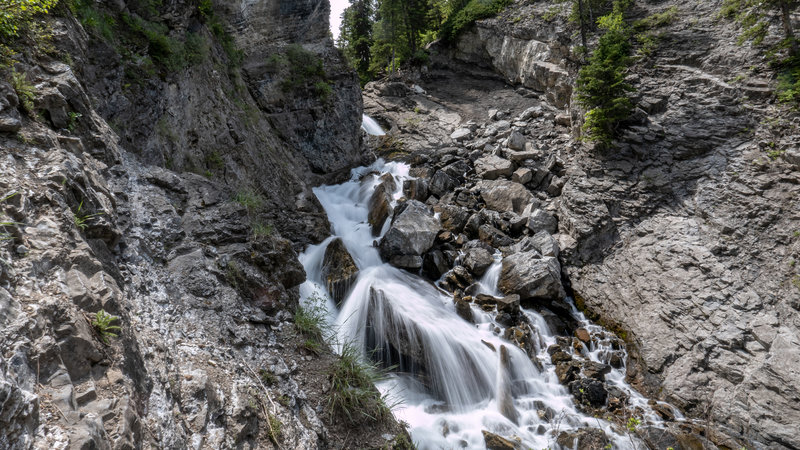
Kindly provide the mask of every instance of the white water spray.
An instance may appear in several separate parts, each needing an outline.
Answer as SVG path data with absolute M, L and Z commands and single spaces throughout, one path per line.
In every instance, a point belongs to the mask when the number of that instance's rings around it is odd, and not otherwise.
M 378 123 L 373 119 L 366 114 L 362 114 L 362 123 L 361 127 L 364 131 L 370 135 L 379 136 L 385 135 L 385 133 Z

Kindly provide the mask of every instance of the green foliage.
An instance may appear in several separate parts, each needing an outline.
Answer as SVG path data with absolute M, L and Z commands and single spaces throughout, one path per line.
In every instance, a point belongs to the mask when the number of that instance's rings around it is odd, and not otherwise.
M 678 11 L 679 11 L 677 6 L 672 6 L 664 11 L 649 16 L 643 19 L 634 22 L 633 27 L 638 31 L 642 30 L 660 28 L 673 23 L 677 16 Z
M 78 113 L 79 112 L 70 111 L 68 114 L 68 120 L 67 129 L 71 132 L 69 133 L 74 133 L 75 129 L 76 128 L 78 119 L 82 117 L 82 114 Z
M 619 123 L 629 116 L 633 106 L 626 94 L 633 89 L 625 81 L 625 73 L 629 62 L 630 42 L 630 31 L 623 19 L 623 4 L 616 3 L 614 11 L 598 19 L 598 25 L 604 32 L 587 65 L 580 70 L 577 82 L 577 99 L 587 111 L 583 128 L 586 133 L 586 139 L 607 146 L 616 135 Z
M 57 4 L 58 0 L 0 0 L 0 42 L 5 42 L 10 38 L 17 36 L 22 28 L 28 25 L 35 16 L 41 14 L 47 14 Z
M 800 104 L 800 57 L 794 57 L 785 61 L 782 69 L 778 76 L 778 83 L 777 96 L 780 101 L 786 103 L 791 103 L 796 105 Z
M 264 369 L 259 369 L 259 376 L 262 382 L 266 386 L 271 386 L 278 383 L 278 377 L 268 370 Z
M 250 211 L 258 210 L 263 206 L 264 202 L 264 198 L 259 194 L 251 190 L 242 190 L 235 195 L 234 200 L 239 203 Z
M 280 88 L 283 92 L 301 95 L 313 95 L 326 103 L 332 97 L 333 87 L 327 78 L 322 61 L 314 52 L 307 50 L 298 44 L 291 44 L 286 47 L 282 53 L 271 55 L 267 62 L 270 71 L 281 74 Z
M 115 338 L 119 335 L 115 334 L 122 328 L 116 325 L 112 325 L 113 321 L 119 320 L 119 316 L 110 315 L 102 309 L 95 314 L 95 317 L 91 323 L 97 331 L 102 339 L 107 345 L 109 341 L 109 337 Z
M 20 104 L 23 110 L 29 117 L 34 118 L 36 117 L 34 103 L 36 95 L 36 88 L 27 79 L 25 74 L 12 69 L 11 72 L 11 83 L 19 99 Z
M 313 344 L 320 345 L 324 344 L 325 335 L 324 330 L 327 330 L 326 319 L 326 308 L 321 298 L 314 296 L 306 302 L 306 305 L 299 305 L 296 310 L 294 318 L 295 330 Z
M 442 25 L 439 35 L 443 41 L 451 43 L 464 31 L 470 27 L 475 21 L 494 16 L 512 3 L 512 0 L 471 0 L 463 6 L 453 13 Z
M 253 235 L 256 237 L 262 237 L 271 236 L 274 231 L 274 227 L 269 224 L 264 224 L 259 222 L 252 225 Z
M 98 9 L 94 0 L 70 0 L 69 7 L 74 16 L 78 19 L 85 28 L 92 31 L 107 41 L 112 42 L 116 39 L 117 22 L 114 17 Z
M 282 423 L 276 415 L 269 413 L 268 416 L 269 425 L 268 428 L 268 432 L 270 440 L 277 445 L 279 445 L 279 442 L 282 436 Z
M 13 239 L 13 235 L 3 230 L 0 234 L 0 241 L 10 240 Z M 4 229 L 6 227 L 12 227 L 19 224 L 12 221 L 2 221 L 0 224 L 0 229 Z M 13 192 L 0 200 L 0 204 L 1 203 L 18 195 L 18 192 Z
M 626 427 L 629 432 L 635 432 L 639 425 L 641 425 L 641 420 L 635 417 L 630 417 L 626 423 Z
M 351 423 L 362 422 L 365 418 L 375 422 L 387 421 L 391 416 L 391 412 L 380 393 L 375 387 L 375 383 L 381 380 L 384 376 L 375 364 L 363 361 L 359 353 L 353 346 L 345 345 L 339 358 L 332 365 L 330 375 L 331 389 L 328 394 L 327 411 L 333 417 L 342 417 Z
M 83 201 L 81 201 L 76 211 L 73 215 L 73 219 L 76 226 L 80 231 L 85 231 L 88 226 L 88 221 L 94 218 L 103 214 L 103 213 L 84 214 L 82 211 Z
M 373 43 L 372 31 L 373 27 L 372 18 L 375 11 L 372 0 L 351 0 L 351 5 L 343 11 L 339 38 L 337 45 L 343 52 L 345 56 L 358 73 L 362 83 L 366 83 L 371 78 L 370 65 L 371 56 L 370 49 Z

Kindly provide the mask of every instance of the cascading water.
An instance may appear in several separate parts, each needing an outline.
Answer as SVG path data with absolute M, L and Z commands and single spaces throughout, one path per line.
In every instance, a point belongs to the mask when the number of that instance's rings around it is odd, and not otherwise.
M 362 123 L 361 127 L 367 134 L 377 136 L 381 136 L 385 135 L 385 133 L 378 123 L 373 119 L 366 114 L 362 114 Z
M 361 350 L 364 355 L 396 367 L 389 378 L 378 386 L 394 407 L 395 416 L 409 424 L 413 440 L 421 448 L 486 448 L 482 429 L 517 441 L 527 448 L 554 448 L 557 433 L 585 427 L 602 428 L 618 449 L 633 448 L 632 439 L 617 432 L 610 423 L 579 413 L 567 391 L 559 382 L 546 350 L 557 340 L 542 316 L 533 311 L 524 310 L 533 331 L 537 365 L 522 349 L 498 336 L 500 328 L 488 313 L 473 305 L 476 326 L 456 315 L 452 298 L 424 279 L 381 262 L 369 224 L 367 204 L 382 172 L 392 174 L 398 187 L 393 196 L 395 201 L 401 196 L 403 180 L 408 179 L 408 165 L 378 161 L 371 166 L 354 170 L 352 179 L 340 185 L 318 187 L 314 191 L 328 214 L 334 236 L 316 246 L 310 246 L 300 257 L 309 278 L 301 287 L 302 302 L 320 298 L 326 300 L 330 321 L 337 333 L 336 344 L 347 343 Z M 334 237 L 341 238 L 359 270 L 357 278 L 338 309 L 326 289 L 322 271 L 325 249 Z M 496 286 L 501 264 L 499 255 L 481 281 L 482 293 L 498 295 Z M 603 348 L 587 349 L 593 359 L 603 359 Z M 612 374 L 614 382 L 624 386 L 623 374 Z M 647 407 L 645 399 L 636 393 L 643 405 Z M 380 234 L 389 228 L 388 222 Z

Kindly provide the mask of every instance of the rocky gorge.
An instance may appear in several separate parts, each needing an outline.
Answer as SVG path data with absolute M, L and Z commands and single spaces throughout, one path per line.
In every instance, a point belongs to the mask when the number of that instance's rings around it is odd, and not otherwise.
M 677 7 L 676 19 L 657 29 L 657 47 L 630 69 L 637 108 L 614 152 L 600 152 L 578 139 L 582 115 L 572 91 L 578 63 L 565 10 L 553 16 L 549 2 L 516 1 L 497 17 L 479 22 L 451 47 L 432 47 L 428 66 L 365 85 L 363 91 L 327 35 L 328 1 L 214 2 L 211 13 L 185 1 L 164 2 L 154 12 L 133 1 L 59 9 L 50 19 L 53 48 L 22 53 L 13 65 L 35 88 L 34 113 L 26 112 L 17 88 L 4 80 L 0 117 L 0 237 L 0 448 L 397 448 L 437 448 L 426 427 L 397 412 L 411 427 L 411 439 L 398 421 L 342 420 L 326 406 L 337 354 L 313 349 L 298 330 L 297 307 L 309 302 L 308 281 L 316 281 L 343 317 L 364 316 L 364 349 L 384 348 L 370 357 L 402 377 L 413 373 L 436 402 L 425 407 L 435 435 L 459 447 L 524 448 L 534 443 L 553 448 L 800 448 L 800 335 L 800 236 L 800 117 L 773 101 L 774 82 L 753 50 L 735 45 L 735 28 L 714 18 L 712 1 L 638 1 L 632 13 L 639 18 Z M 369 278 L 400 279 L 441 303 L 440 329 L 460 329 L 452 344 L 462 369 L 458 375 L 437 372 L 434 362 L 448 358 L 424 324 L 406 320 L 412 293 L 395 301 L 391 289 L 365 283 Z M 149 53 L 153 46 L 125 36 L 130 18 L 167 25 L 170 38 L 200 39 L 203 57 L 176 70 Z M 333 184 L 347 181 L 358 195 L 345 212 L 364 211 L 349 227 L 362 233 L 360 248 L 337 225 L 341 219 L 330 206 Z M 446 414 L 462 403 L 492 411 L 472 430 Z M 539 375 L 563 405 L 560 410 L 522 386 Z M 116 315 L 119 338 L 110 338 L 94 325 L 99 310 Z M 91 13 L 121 26 L 120 37 L 108 38 L 86 16 Z M 360 133 L 362 108 L 387 131 L 386 137 Z M 405 168 L 380 163 L 350 173 L 379 157 Z M 315 248 L 319 269 L 307 264 Z

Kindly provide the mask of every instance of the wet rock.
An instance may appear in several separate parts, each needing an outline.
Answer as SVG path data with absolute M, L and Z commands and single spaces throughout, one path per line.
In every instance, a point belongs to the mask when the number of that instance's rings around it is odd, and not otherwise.
M 517 442 L 507 439 L 498 435 L 482 429 L 484 440 L 487 450 L 517 450 L 522 447 L 520 447 Z
M 505 345 L 501 345 L 499 349 L 499 362 L 501 371 L 498 389 L 498 408 L 500 413 L 515 424 L 519 424 L 519 412 L 515 409 L 511 388 L 510 365 L 510 357 L 508 349 Z
M 575 336 L 581 341 L 587 344 L 591 343 L 591 336 L 586 328 L 581 327 L 575 330 Z
M 577 361 L 560 361 L 556 365 L 555 372 L 560 383 L 567 386 L 569 383 L 578 379 L 580 374 L 580 365 Z M 553 358 L 563 358 L 563 354 L 557 353 L 550 357 Z
M 379 236 L 385 222 L 393 214 L 393 208 L 391 205 L 392 199 L 390 186 L 384 183 L 380 183 L 375 189 L 368 202 L 368 221 L 372 228 L 372 236 Z
M 409 199 L 417 200 L 421 202 L 427 201 L 428 193 L 428 181 L 424 178 L 416 178 L 412 179 L 404 180 L 403 185 L 403 194 Z
M 465 267 L 459 265 L 455 267 L 446 274 L 445 275 L 443 280 L 441 286 L 452 293 L 457 289 L 463 291 L 473 283 L 474 279 Z
M 557 259 L 552 257 L 541 257 L 535 252 L 523 252 L 514 254 L 504 258 L 501 274 L 498 284 L 499 289 L 505 294 L 519 294 L 522 301 L 541 299 L 560 299 L 565 295 L 561 282 L 560 265 Z
M 400 213 L 396 214 L 391 226 L 380 242 L 379 249 L 382 258 L 389 259 L 395 256 L 407 255 L 420 256 L 431 248 L 439 231 L 439 223 L 425 205 L 415 200 L 409 200 Z
M 455 301 L 455 305 L 456 313 L 465 320 L 471 323 L 475 322 L 474 321 L 473 312 L 469 302 L 459 298 Z
M 527 224 L 529 229 L 535 232 L 543 230 L 550 234 L 554 234 L 557 232 L 558 222 L 556 218 L 551 214 L 540 209 L 536 209 L 531 214 Z
M 325 284 L 337 305 L 341 304 L 353 284 L 358 276 L 358 267 L 342 241 L 341 238 L 336 238 L 328 244 L 328 248 L 325 249 L 325 255 L 322 260 L 322 277 L 325 281 Z
M 606 448 L 610 441 L 604 431 L 594 428 L 586 428 L 573 432 L 562 432 L 558 435 L 557 444 L 564 448 L 587 449 L 596 449 L 598 450 Z
M 492 254 L 484 248 L 472 248 L 465 251 L 463 265 L 473 274 L 477 277 L 481 277 L 494 262 Z
M 423 265 L 423 259 L 421 256 L 413 255 L 397 255 L 393 256 L 389 259 L 389 263 L 394 266 L 400 268 L 414 271 L 420 269 Z
M 571 393 L 577 402 L 582 405 L 594 408 L 604 407 L 608 394 L 603 383 L 597 380 L 588 378 L 582 378 L 582 379 L 574 381 L 569 384 L 569 388 Z
M 600 381 L 605 381 L 605 375 L 611 371 L 611 367 L 605 364 L 595 362 L 591 361 L 583 361 L 583 375 L 590 378 L 596 379 Z
M 478 183 L 477 187 L 480 191 L 480 195 L 488 208 L 497 212 L 510 211 L 521 214 L 527 205 L 531 203 L 533 196 L 522 184 L 511 181 L 502 180 L 488 181 L 485 180 Z
M 475 161 L 475 171 L 478 177 L 488 180 L 494 180 L 500 178 L 505 178 L 511 176 L 514 169 L 513 163 L 496 155 L 488 155 Z
M 444 254 L 439 250 L 433 250 L 425 254 L 422 265 L 423 272 L 429 279 L 436 280 L 449 270 L 450 266 Z

